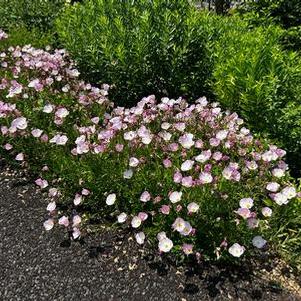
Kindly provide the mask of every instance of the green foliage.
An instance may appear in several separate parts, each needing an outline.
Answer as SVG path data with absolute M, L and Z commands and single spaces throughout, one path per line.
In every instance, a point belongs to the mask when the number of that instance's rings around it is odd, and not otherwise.
M 61 11 L 65 4 L 67 0 L 0 0 L 0 28 L 7 30 L 13 29 L 19 25 L 24 26 L 29 29 L 37 28 L 42 31 L 50 31 L 53 27 L 53 23 L 55 19 Z
M 199 96 L 208 92 L 207 80 L 211 72 L 212 64 L 206 39 L 210 36 L 210 27 L 207 23 L 208 15 L 199 13 L 187 0 L 176 1 L 166 0 L 147 1 L 143 0 L 128 1 L 114 0 L 86 0 L 81 4 L 77 4 L 69 7 L 57 22 L 57 28 L 60 41 L 63 45 L 72 55 L 84 76 L 93 82 L 107 82 L 114 85 L 111 94 L 114 100 L 126 105 L 132 104 L 142 97 L 154 93 L 159 96 L 165 95 L 176 97 L 180 95 L 191 96 Z
M 248 20 L 249 24 L 252 26 L 256 26 L 260 25 L 269 24 L 273 22 L 287 30 L 283 31 L 283 44 L 290 49 L 300 49 L 301 45 L 301 2 L 298 0 L 289 0 L 291 1 L 283 0 L 260 0 L 258 1 L 248 1 L 242 5 L 239 11 L 242 13 L 243 17 Z
M 53 34 L 49 32 L 48 33 L 44 32 L 41 32 L 37 29 L 33 29 L 29 30 L 24 27 L 11 28 L 8 39 L 1 41 L 0 48 L 2 50 L 7 48 L 11 46 L 18 46 L 16 45 L 22 46 L 30 44 L 34 47 L 39 48 L 44 48 L 49 45 L 55 45 L 55 39 Z
M 296 53 L 283 51 L 279 43 L 283 31 L 273 25 L 265 28 L 259 27 L 249 31 L 244 21 L 240 21 L 242 26 L 230 26 L 219 39 L 216 45 L 216 60 L 214 74 L 214 82 L 213 86 L 218 100 L 226 107 L 239 113 L 255 131 L 266 134 L 275 139 L 291 153 L 292 165 L 300 169 L 301 131 L 301 105 L 300 101 L 301 83 L 301 63 L 300 58 Z

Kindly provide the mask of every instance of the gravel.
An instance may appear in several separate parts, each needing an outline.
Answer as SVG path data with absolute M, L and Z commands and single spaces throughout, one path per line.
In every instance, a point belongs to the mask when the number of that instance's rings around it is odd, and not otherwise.
M 300 295 L 297 291 L 288 290 L 281 284 L 263 277 L 260 273 L 261 267 L 257 270 L 248 265 L 241 267 L 233 267 L 204 264 L 200 265 L 193 264 L 181 266 L 176 266 L 140 247 L 132 240 L 130 235 L 122 231 L 104 229 L 98 234 L 89 235 L 79 242 L 71 242 L 64 231 L 57 227 L 49 233 L 45 231 L 42 224 L 46 216 L 46 201 L 40 192 L 24 176 L 3 167 L 0 171 L 0 301 L 13 300 L 65 300 L 124 300 L 166 300 L 245 300 L 301 300 Z

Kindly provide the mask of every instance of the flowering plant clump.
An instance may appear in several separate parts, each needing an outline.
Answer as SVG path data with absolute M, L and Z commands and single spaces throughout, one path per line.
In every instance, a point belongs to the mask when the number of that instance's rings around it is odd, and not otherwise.
M 0 142 L 5 151 L 23 164 L 33 166 L 40 175 L 35 182 L 42 189 L 48 189 L 48 195 L 51 200 L 47 206 L 48 217 L 44 224 L 45 230 L 51 230 L 56 224 L 67 229 L 74 239 L 80 237 L 89 219 L 112 217 L 117 223 L 130 227 L 138 244 L 150 242 L 156 245 L 161 253 L 180 252 L 186 255 L 195 254 L 202 257 L 241 256 L 246 252 L 267 247 L 271 229 L 270 224 L 281 208 L 299 195 L 289 176 L 287 164 L 283 161 L 285 151 L 253 137 L 236 113 L 223 112 L 217 103 L 209 104 L 204 97 L 189 105 L 182 97 L 176 100 L 164 98 L 158 103 L 154 96 L 145 97 L 133 108 L 113 107 L 107 98 L 108 85 L 100 90 L 78 80 L 78 72 L 63 50 L 56 50 L 53 54 L 27 46 L 23 48 L 12 48 L 1 54 L 1 66 L 0 111 L 1 131 Z

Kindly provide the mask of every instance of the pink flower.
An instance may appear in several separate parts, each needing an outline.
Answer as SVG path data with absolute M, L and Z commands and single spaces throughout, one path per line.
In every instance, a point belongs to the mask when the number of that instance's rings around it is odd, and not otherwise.
M 172 152 L 176 152 L 179 148 L 179 145 L 176 143 L 171 143 L 169 146 L 169 150 Z
M 139 160 L 137 158 L 133 157 L 131 157 L 129 161 L 129 166 L 132 167 L 137 167 L 139 164 Z
M 68 217 L 64 216 L 62 216 L 58 221 L 59 224 L 64 226 L 67 227 L 69 226 L 69 221 Z
M 211 150 L 204 150 L 206 151 L 202 151 L 200 155 L 196 156 L 195 159 L 198 162 L 203 163 L 210 159 L 211 155 Z
M 4 149 L 8 151 L 12 149 L 13 147 L 11 144 L 7 143 L 4 145 Z
M 181 183 L 182 179 L 182 174 L 178 171 L 176 172 L 175 173 L 173 177 L 174 182 L 177 183 Z
M 73 223 L 73 227 L 76 227 L 80 225 L 81 221 L 81 217 L 79 215 L 75 215 L 73 218 L 72 223 Z
M 168 215 L 170 212 L 170 206 L 168 205 L 162 205 L 161 209 L 160 207 L 160 212 L 163 214 Z
M 115 205 L 114 204 L 116 200 L 116 195 L 114 192 L 113 194 L 109 194 L 106 199 L 106 204 L 109 206 Z
M 198 149 L 204 148 L 203 147 L 204 144 L 203 141 L 199 139 L 199 141 L 198 139 L 195 143 L 195 147 Z
M 267 184 L 266 189 L 269 191 L 273 192 L 277 192 L 280 186 L 278 183 L 274 182 L 271 182 Z
M 202 172 L 199 176 L 200 182 L 202 184 L 207 184 L 212 182 L 213 180 L 213 178 L 211 174 L 206 172 Z
M 124 145 L 122 144 L 116 144 L 115 148 L 117 152 L 122 152 L 124 148 Z
M 179 217 L 177 218 L 176 219 L 172 225 L 172 228 L 177 231 L 180 232 L 184 231 L 186 225 L 185 222 L 186 224 L 185 220 Z
M 62 135 L 58 134 L 56 135 L 51 139 L 49 141 L 50 143 L 54 143 L 58 145 L 65 145 L 67 143 L 68 139 L 69 138 L 65 135 Z
M 76 227 L 73 228 L 72 236 L 74 240 L 80 237 L 81 233 L 79 229 Z
M 188 177 L 183 177 L 181 182 L 184 187 L 192 187 L 193 185 L 193 178 L 190 176 L 186 176 Z
M 32 137 L 38 138 L 42 135 L 43 131 L 39 129 L 33 129 L 31 132 L 31 134 L 34 136 Z
M 55 113 L 55 117 L 56 116 L 61 119 L 62 119 L 68 116 L 69 114 L 69 112 L 66 108 L 62 107 L 63 108 L 59 108 Z
M 164 159 L 163 162 L 164 167 L 166 168 L 170 168 L 172 165 L 172 164 L 171 160 L 167 159 Z
M 151 197 L 150 193 L 148 191 L 144 191 L 141 195 L 140 197 L 140 201 L 145 202 L 146 202 L 150 201 Z
M 190 133 L 186 133 L 188 134 L 185 134 L 179 138 L 179 142 L 182 146 L 183 147 L 186 149 L 190 149 L 194 144 L 194 143 L 193 139 L 194 135 Z
M 239 208 L 236 212 L 236 213 L 245 219 L 246 219 L 251 217 L 251 213 L 249 209 L 247 208 Z
M 182 251 L 183 251 L 185 255 L 189 255 L 193 253 L 193 246 L 192 244 L 188 244 L 184 243 L 182 246 Z
M 140 221 L 144 221 L 148 218 L 148 214 L 144 212 L 139 212 L 138 214 L 138 218 L 142 220 Z
M 43 223 L 43 224 L 46 231 L 47 231 L 51 230 L 54 226 L 54 222 L 53 219 L 49 219 L 47 220 Z
M 11 127 L 15 129 L 23 130 L 27 128 L 27 121 L 25 117 L 20 117 L 15 119 L 14 119 L 11 124 Z
M 36 185 L 41 186 L 39 187 L 43 189 L 45 188 L 49 185 L 48 184 L 47 180 L 41 179 L 43 178 L 39 178 L 35 181 Z
M 257 228 L 259 224 L 259 222 L 256 218 L 252 218 L 252 217 L 248 219 L 247 222 L 248 227 L 251 229 Z
M 260 236 L 255 236 L 252 240 L 252 244 L 256 247 L 260 249 L 264 247 L 266 245 L 267 241 L 265 240 Z

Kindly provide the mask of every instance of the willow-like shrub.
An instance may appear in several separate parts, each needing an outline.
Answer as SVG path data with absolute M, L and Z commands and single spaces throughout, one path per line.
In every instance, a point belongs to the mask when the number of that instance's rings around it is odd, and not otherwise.
M 138 244 L 151 243 L 162 253 L 172 252 L 197 255 L 202 258 L 239 257 L 246 253 L 252 253 L 255 248 L 267 248 L 272 231 L 269 222 L 278 217 L 281 208 L 299 196 L 289 176 L 287 164 L 283 161 L 285 151 L 254 137 L 235 113 L 223 112 L 217 103 L 209 104 L 204 97 L 189 105 L 183 98 L 175 99 L 164 98 L 157 102 L 154 96 L 145 97 L 133 108 L 111 107 L 106 97 L 108 86 L 104 84 L 103 89 L 92 88 L 89 84 L 78 81 L 78 72 L 63 51 L 48 52 L 28 47 L 21 48 L 15 47 L 1 54 L 0 118 L 1 126 L 0 141 L 4 151 L 23 165 L 35 166 L 40 175 L 36 180 L 37 185 L 48 191 L 50 201 L 47 207 L 48 217 L 44 223 L 45 230 L 50 230 L 55 226 L 65 228 L 75 240 L 83 235 L 90 218 L 112 218 L 115 222 L 131 228 Z

